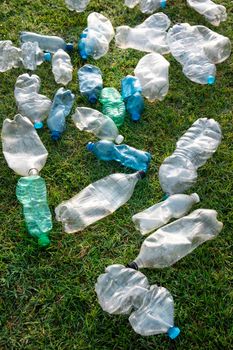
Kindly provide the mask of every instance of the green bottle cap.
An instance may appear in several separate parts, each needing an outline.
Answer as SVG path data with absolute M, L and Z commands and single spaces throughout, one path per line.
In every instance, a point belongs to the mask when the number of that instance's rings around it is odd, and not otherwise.
M 40 236 L 38 240 L 38 243 L 39 247 L 44 248 L 42 247 L 46 247 L 50 245 L 50 241 L 49 237 L 45 234 L 44 234 Z

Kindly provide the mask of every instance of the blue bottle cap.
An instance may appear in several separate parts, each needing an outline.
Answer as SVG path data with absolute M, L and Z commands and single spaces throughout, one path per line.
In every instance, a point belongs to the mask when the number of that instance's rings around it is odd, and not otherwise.
M 66 51 L 71 52 L 73 51 L 74 47 L 73 43 L 67 43 L 66 46 Z
M 85 51 L 84 50 L 80 50 L 80 55 L 83 60 L 87 60 L 87 56 L 88 57 Z
M 96 103 L 97 99 L 96 95 L 94 94 L 90 96 L 89 97 L 88 99 L 90 103 Z
M 140 114 L 136 112 L 135 112 L 131 114 L 133 115 L 131 117 L 132 121 L 137 122 L 140 120 Z
M 34 125 L 35 129 L 41 129 L 43 126 L 43 122 L 41 121 L 37 121 L 39 122 L 35 122 Z
M 92 142 L 88 142 L 87 146 L 86 144 L 86 149 L 91 152 L 92 151 L 94 147 L 94 143 Z
M 161 0 L 160 3 L 161 8 L 165 8 L 166 6 L 166 0 Z
M 51 57 L 52 59 L 51 53 L 47 52 L 45 52 L 44 55 L 44 61 L 47 62 L 51 62 Z
M 175 339 L 180 333 L 180 329 L 177 327 L 171 327 L 169 328 L 167 333 L 170 338 L 171 339 Z
M 57 131 L 55 131 L 55 130 L 51 132 L 51 136 L 52 140 L 57 141 L 59 138 L 60 140 L 61 134 L 61 132 Z
M 169 195 L 165 193 L 162 198 L 162 202 L 163 201 L 169 198 Z
M 209 77 L 208 75 L 207 81 L 208 85 L 210 85 L 214 84 L 215 80 L 215 77 L 211 75 Z

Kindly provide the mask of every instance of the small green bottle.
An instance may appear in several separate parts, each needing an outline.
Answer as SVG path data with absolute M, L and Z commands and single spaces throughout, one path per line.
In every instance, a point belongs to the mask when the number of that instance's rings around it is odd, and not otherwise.
M 23 205 L 23 211 L 27 228 L 30 235 L 38 239 L 38 243 L 40 247 L 47 247 L 50 243 L 49 232 L 52 228 L 52 219 L 50 210 L 48 206 L 47 199 L 47 194 L 45 180 L 38 175 L 33 175 L 29 176 L 20 178 L 17 184 L 16 191 L 16 195 L 18 199 Z
M 101 102 L 102 106 L 102 112 L 113 120 L 117 127 L 121 126 L 123 124 L 125 116 L 126 111 L 125 108 L 125 104 L 120 94 L 115 88 L 111 88 L 107 87 L 107 88 L 102 89 L 101 94 L 99 100 Z

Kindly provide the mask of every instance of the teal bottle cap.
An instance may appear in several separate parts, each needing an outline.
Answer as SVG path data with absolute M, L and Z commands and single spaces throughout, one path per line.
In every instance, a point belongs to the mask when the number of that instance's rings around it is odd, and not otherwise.
M 180 329 L 177 327 L 171 327 L 169 328 L 167 333 L 170 338 L 171 339 L 175 339 L 180 333 Z
M 161 8 L 165 8 L 166 6 L 166 0 L 161 0 L 160 3 Z
M 208 85 L 210 85 L 214 84 L 215 80 L 215 77 L 211 75 L 209 77 L 208 75 L 207 81 Z
M 35 122 L 34 125 L 35 129 L 41 129 L 43 126 L 43 122 L 41 121 L 37 121 L 39 122 Z
M 47 62 L 51 62 L 52 57 L 51 54 L 52 53 L 46 52 L 44 54 L 44 61 Z
M 40 236 L 38 240 L 38 243 L 39 247 L 44 248 L 42 247 L 46 247 L 50 245 L 50 241 L 49 237 L 45 234 L 44 234 Z
M 132 121 L 137 122 L 138 122 L 140 118 L 140 114 L 135 112 L 136 113 L 132 113 L 132 117 L 131 115 Z
M 169 198 L 169 194 L 167 194 L 165 193 L 162 198 L 162 202 L 163 201 Z
M 88 142 L 87 146 L 86 144 L 86 149 L 91 152 L 92 151 L 94 147 L 94 143 L 92 142 Z

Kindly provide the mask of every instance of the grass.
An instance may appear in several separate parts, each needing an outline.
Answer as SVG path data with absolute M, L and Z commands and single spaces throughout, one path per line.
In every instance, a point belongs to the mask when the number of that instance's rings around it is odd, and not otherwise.
M 1 157 L 1 230 L 0 239 L 1 249 L 0 258 L 1 284 L 0 349 L 93 350 L 218 349 L 233 349 L 232 247 L 233 157 L 232 134 L 232 113 L 233 97 L 232 93 L 233 67 L 231 59 L 217 66 L 217 80 L 214 86 L 200 86 L 189 81 L 183 76 L 180 65 L 168 54 L 170 64 L 170 90 L 164 101 L 150 104 L 146 101 L 146 109 L 141 122 L 135 125 L 127 118 L 121 130 L 127 144 L 152 152 L 153 158 L 147 178 L 139 183 L 131 200 L 115 213 L 78 234 L 65 234 L 60 224 L 54 220 L 54 227 L 51 234 L 52 244 L 48 250 L 40 252 L 35 241 L 28 236 L 25 229 L 20 204 L 16 201 L 15 188 L 19 177 L 11 171 Z M 137 254 L 143 239 L 135 230 L 131 220 L 133 214 L 159 201 L 163 195 L 158 180 L 158 168 L 165 157 L 173 152 L 177 138 L 199 117 L 214 118 L 221 124 L 224 138 L 216 154 L 199 171 L 198 181 L 193 189 L 201 196 L 201 202 L 197 207 L 210 208 L 218 211 L 220 220 L 224 222 L 224 229 L 216 239 L 205 244 L 170 268 L 155 271 L 143 270 L 151 284 L 163 285 L 173 294 L 175 303 L 175 323 L 183 330 L 180 336 L 174 343 L 164 335 L 142 337 L 134 333 L 125 316 L 111 316 L 103 312 L 97 302 L 94 287 L 97 278 L 109 264 L 119 263 L 124 264 L 133 260 Z M 58 35 L 69 41 L 76 41 L 81 31 L 85 28 L 87 15 L 93 11 L 101 12 L 110 18 L 114 26 L 126 24 L 135 25 L 147 18 L 136 9 L 132 10 L 123 7 L 123 0 L 92 0 L 86 11 L 81 14 L 71 13 L 65 6 L 63 0 L 0 0 L 0 40 L 9 39 L 19 45 L 19 32 L 25 30 Z M 69 198 L 94 181 L 114 172 L 129 171 L 117 164 L 100 162 L 85 150 L 85 144 L 94 138 L 88 134 L 77 130 L 69 117 L 66 133 L 58 143 L 52 142 L 46 127 L 38 132 L 50 155 L 41 175 L 46 179 L 50 207 L 54 217 L 54 209 L 61 201 Z M 121 79 L 127 74 L 131 74 L 138 61 L 145 54 L 132 50 L 119 50 L 112 41 L 109 53 L 98 61 L 89 61 L 99 66 L 103 73 L 105 86 L 113 86 L 119 89 Z M 17 76 L 23 73 L 24 69 L 14 69 L 0 75 L 0 116 L 2 121 L 6 118 L 13 118 L 17 111 L 13 91 Z M 181 22 L 211 26 L 199 15 L 187 7 L 185 1 L 169 2 L 165 11 L 174 23 Z M 36 70 L 42 81 L 41 92 L 52 98 L 58 88 L 52 75 L 50 65 L 45 63 Z M 77 69 L 83 64 L 76 52 L 71 56 L 75 69 L 74 78 L 69 86 L 76 95 L 75 107 L 89 105 L 79 94 L 76 78 Z M 215 30 L 232 39 L 233 7 L 231 2 L 226 0 L 222 2 L 227 8 L 230 17 Z

